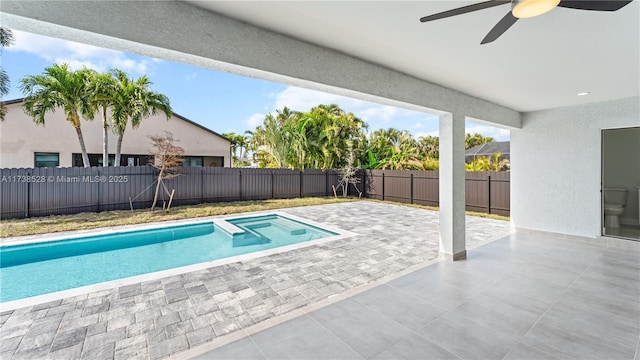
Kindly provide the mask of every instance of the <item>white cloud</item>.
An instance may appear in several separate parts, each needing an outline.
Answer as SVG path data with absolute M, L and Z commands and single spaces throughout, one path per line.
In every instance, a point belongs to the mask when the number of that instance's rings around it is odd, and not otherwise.
M 345 111 L 354 113 L 358 117 L 369 124 L 371 129 L 391 127 L 400 127 L 406 128 L 416 124 L 421 124 L 426 119 L 432 118 L 433 115 L 391 106 L 378 104 L 352 98 L 297 87 L 289 86 L 286 89 L 275 95 L 274 109 L 281 109 L 285 106 L 296 111 L 309 111 L 311 108 L 320 104 L 336 104 Z
M 157 62 L 154 60 L 134 60 L 122 52 L 74 42 L 13 30 L 15 41 L 13 45 L 5 50 L 10 51 L 25 52 L 39 56 L 44 59 L 53 63 L 68 63 L 71 69 L 76 69 L 87 67 L 99 71 L 105 71 L 111 68 L 118 68 L 130 73 L 139 74 L 146 74 L 149 70 L 149 64 Z
M 416 129 L 424 127 L 423 126 L 423 124 L 419 122 L 418 122 L 414 124 L 413 123 L 412 128 Z
M 439 131 L 432 131 L 428 132 L 416 132 L 414 135 L 415 138 L 424 137 L 430 136 L 439 137 Z
M 478 133 L 486 137 L 493 137 L 497 141 L 510 141 L 510 131 L 506 129 L 491 126 L 483 125 L 477 125 L 473 124 L 475 125 L 465 127 L 465 132 L 471 134 Z
M 248 127 L 252 130 L 263 123 L 264 119 L 266 115 L 261 113 L 255 113 L 252 115 L 245 121 Z

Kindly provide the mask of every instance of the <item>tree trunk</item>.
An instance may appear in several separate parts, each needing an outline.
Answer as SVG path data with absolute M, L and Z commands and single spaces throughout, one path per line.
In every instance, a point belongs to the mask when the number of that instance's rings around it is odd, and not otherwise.
M 120 166 L 121 150 L 123 135 L 123 133 L 118 135 L 116 151 L 114 165 L 116 167 Z
M 108 167 L 109 165 L 108 141 L 108 126 L 106 112 L 106 107 L 103 107 L 102 111 L 103 137 L 103 167 Z
M 86 168 L 90 167 L 90 163 L 87 152 L 85 144 L 83 138 L 82 131 L 80 127 L 75 127 L 76 130 L 82 154 L 83 162 L 83 166 Z
M 157 179 L 157 183 L 155 193 L 153 202 L 151 208 L 152 212 L 154 210 L 157 202 L 159 192 L 162 179 L 163 171 L 165 169 L 161 169 Z

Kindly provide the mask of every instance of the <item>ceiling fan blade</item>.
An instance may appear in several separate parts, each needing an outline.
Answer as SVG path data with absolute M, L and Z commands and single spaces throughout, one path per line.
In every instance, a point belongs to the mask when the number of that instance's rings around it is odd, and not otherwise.
M 627 5 L 633 1 L 630 0 L 625 1 L 607 0 L 601 0 L 603 1 L 595 0 L 578 1 L 570 0 L 563 0 L 557 5 L 560 7 L 575 9 L 585 10 L 602 11 L 616 11 Z
M 498 38 L 512 26 L 518 19 L 509 12 L 495 25 L 485 37 L 482 41 L 481 44 L 489 43 L 494 41 Z
M 426 22 L 444 18 L 450 17 L 467 13 L 484 9 L 505 4 L 510 3 L 510 0 L 496 0 L 492 1 L 487 1 L 458 8 L 427 16 L 420 18 L 420 22 Z

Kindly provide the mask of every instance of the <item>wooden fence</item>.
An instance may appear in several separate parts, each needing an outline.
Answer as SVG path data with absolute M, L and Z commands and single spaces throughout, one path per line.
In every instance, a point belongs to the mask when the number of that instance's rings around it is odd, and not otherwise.
M 88 211 L 95 212 L 150 207 L 155 190 L 156 170 L 151 167 L 142 167 L 0 169 L 0 219 L 17 218 L 58 214 L 70 214 Z M 168 190 L 175 189 L 173 205 L 183 205 L 213 202 L 282 198 L 321 197 L 333 195 L 332 186 L 337 185 L 338 173 L 334 170 L 309 170 L 222 168 L 183 168 L 181 176 L 164 182 Z M 364 197 L 434 206 L 438 206 L 438 171 L 403 171 L 369 170 L 358 173 L 361 180 L 359 187 Z M 467 173 L 467 210 L 509 215 L 509 173 L 493 173 Z M 168 201 L 168 194 L 162 189 L 159 206 Z M 354 189 L 350 189 L 350 194 L 358 193 Z

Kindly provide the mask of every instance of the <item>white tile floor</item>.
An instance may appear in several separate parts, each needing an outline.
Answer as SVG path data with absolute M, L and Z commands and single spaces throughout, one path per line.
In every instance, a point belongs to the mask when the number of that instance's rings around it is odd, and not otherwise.
M 510 359 L 640 359 L 640 252 L 618 250 L 601 245 L 537 235 L 517 233 L 470 251 L 468 260 L 456 262 L 440 262 L 354 296 L 254 334 L 204 354 L 198 359 Z
M 605 228 L 605 235 L 631 239 L 636 240 L 640 240 L 640 226 L 631 226 L 623 225 L 618 228 Z

